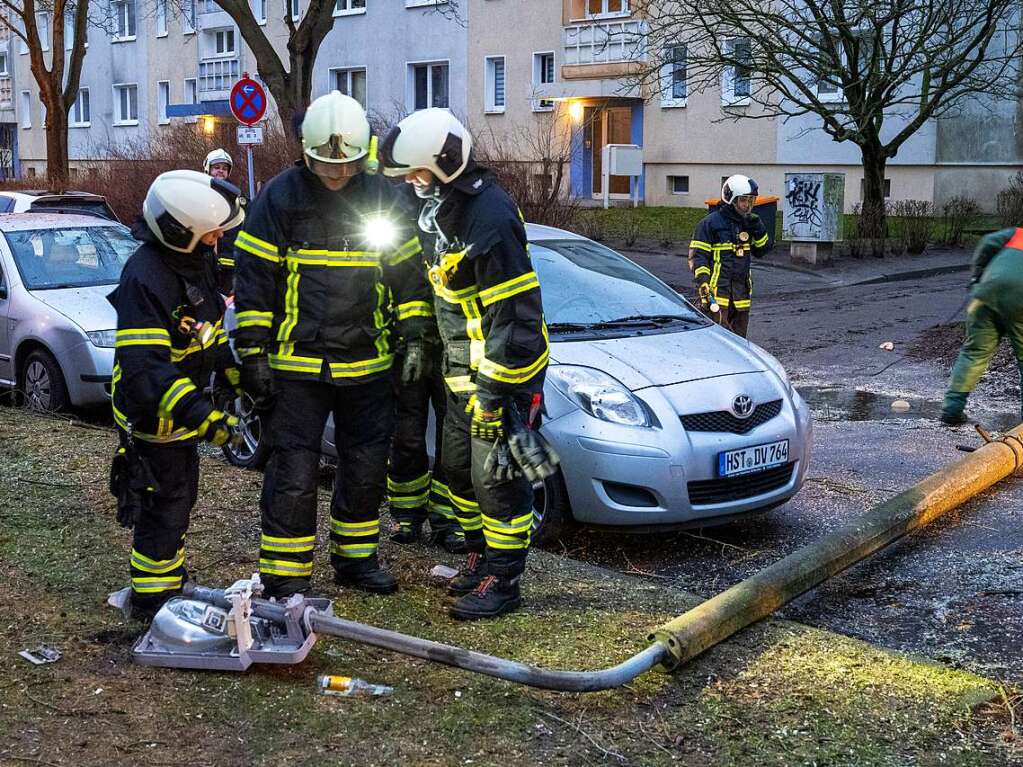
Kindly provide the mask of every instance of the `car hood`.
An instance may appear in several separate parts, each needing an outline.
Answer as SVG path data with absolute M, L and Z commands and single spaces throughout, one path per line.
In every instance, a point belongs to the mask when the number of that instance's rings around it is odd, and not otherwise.
M 112 292 L 117 285 L 100 285 L 94 286 L 30 291 L 33 297 L 66 317 L 86 331 L 116 329 L 117 322 L 116 311 L 107 299 L 108 294 Z
M 634 391 L 653 386 L 663 386 L 723 376 L 756 372 L 768 369 L 747 341 L 717 327 L 708 327 L 699 329 L 601 340 L 561 341 L 552 343 L 551 355 L 553 363 L 587 366 L 606 372 Z

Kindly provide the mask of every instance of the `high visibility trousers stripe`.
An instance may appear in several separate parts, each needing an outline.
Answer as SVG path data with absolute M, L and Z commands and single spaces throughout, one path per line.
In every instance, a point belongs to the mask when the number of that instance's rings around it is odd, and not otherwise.
M 450 497 L 455 509 L 456 516 L 463 530 L 467 533 L 476 532 L 482 530 L 483 525 L 479 506 L 477 502 L 459 496 L 451 492 Z
M 532 512 L 508 521 L 499 520 L 482 514 L 483 533 L 488 548 L 507 550 L 521 550 L 528 549 L 530 542 L 530 535 L 533 518 Z
M 365 521 L 345 521 L 331 516 L 330 523 L 331 555 L 345 559 L 364 559 L 376 555 L 378 549 L 380 526 L 379 518 Z

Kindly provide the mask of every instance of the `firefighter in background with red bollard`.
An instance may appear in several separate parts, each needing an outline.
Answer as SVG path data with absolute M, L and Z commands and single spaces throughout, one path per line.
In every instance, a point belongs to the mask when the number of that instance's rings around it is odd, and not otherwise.
M 448 392 L 443 434 L 443 465 L 453 503 L 467 541 L 468 559 L 459 576 L 451 580 L 448 593 L 459 598 L 449 611 L 456 619 L 492 618 L 516 610 L 521 604 L 520 581 L 525 568 L 533 519 L 533 482 L 555 473 L 558 458 L 537 432 L 549 346 L 538 281 L 529 256 L 524 223 L 518 209 L 490 171 L 471 160 L 471 136 L 449 110 L 434 108 L 418 111 L 395 126 L 380 147 L 385 174 L 404 177 L 421 201 L 419 228 L 433 243 L 426 242 L 437 323 L 444 346 L 444 379 Z

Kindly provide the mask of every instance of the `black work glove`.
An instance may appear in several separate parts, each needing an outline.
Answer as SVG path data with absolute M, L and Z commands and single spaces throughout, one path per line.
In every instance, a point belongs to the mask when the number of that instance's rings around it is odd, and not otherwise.
M 131 447 L 122 446 L 117 449 L 111 465 L 109 483 L 109 490 L 117 500 L 117 510 L 116 519 L 121 526 L 131 529 L 138 523 L 144 510 L 150 506 L 159 486 L 148 462 Z
M 536 431 L 528 427 L 517 407 L 511 406 L 508 410 L 508 431 L 507 444 L 513 460 L 521 469 L 527 480 L 531 482 L 541 481 L 557 472 L 560 459 L 553 447 Z
M 254 411 L 267 411 L 273 406 L 272 375 L 268 357 L 264 354 L 250 355 L 243 358 L 240 381 L 242 390 L 252 399 Z
M 522 476 L 522 472 L 517 464 L 513 459 L 508 442 L 502 440 L 496 442 L 488 453 L 484 462 L 483 469 L 485 478 L 495 483 L 506 482 Z
M 410 385 L 418 382 L 428 375 L 429 363 L 425 339 L 420 338 L 407 340 L 401 375 L 401 380 L 403 385 Z
M 755 226 L 761 222 L 760 216 L 752 211 L 746 218 L 747 222 L 752 225 Z
M 502 399 L 490 397 L 484 394 L 479 393 L 472 398 L 472 417 L 470 431 L 472 437 L 492 442 L 503 440 L 505 435 L 504 426 L 504 403 Z

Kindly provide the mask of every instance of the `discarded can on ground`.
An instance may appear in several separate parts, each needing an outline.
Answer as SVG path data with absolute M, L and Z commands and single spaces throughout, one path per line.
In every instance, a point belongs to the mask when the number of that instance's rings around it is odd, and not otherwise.
M 368 682 L 362 679 L 336 675 L 323 675 L 318 678 L 318 685 L 322 694 L 346 697 L 363 696 L 368 697 L 390 695 L 393 691 L 393 687 Z

